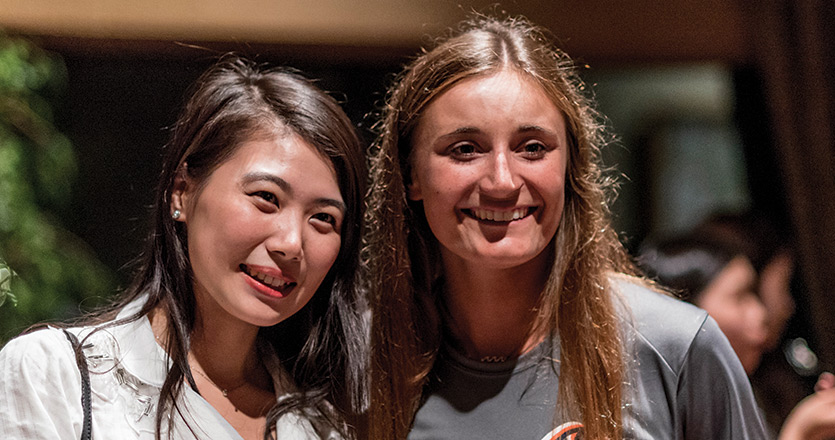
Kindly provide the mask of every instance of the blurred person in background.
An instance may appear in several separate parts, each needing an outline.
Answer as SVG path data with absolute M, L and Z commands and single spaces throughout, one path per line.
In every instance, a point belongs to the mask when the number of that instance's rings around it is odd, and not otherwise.
M 739 248 L 719 239 L 701 234 L 690 234 L 646 241 L 641 246 L 637 260 L 640 267 L 654 280 L 678 294 L 684 299 L 706 310 L 717 322 L 720 328 L 727 336 L 746 372 L 750 375 L 757 371 L 764 352 L 768 349 L 773 332 L 768 326 L 778 324 L 770 320 L 766 304 L 761 300 L 757 290 L 762 284 L 751 260 Z M 814 388 L 818 391 L 795 407 L 788 418 L 773 432 L 779 432 L 779 440 L 795 440 L 826 439 L 835 435 L 835 379 L 831 374 L 823 374 Z M 784 320 L 779 325 L 786 325 Z
M 767 350 L 773 350 L 779 346 L 789 322 L 795 311 L 795 304 L 791 291 L 791 285 L 795 267 L 794 253 L 785 234 L 780 232 L 764 216 L 750 212 L 738 214 L 718 214 L 710 217 L 696 228 L 694 233 L 725 244 L 743 254 L 750 260 L 759 277 L 757 291 L 767 311 Z
M 766 348 L 762 363 L 752 376 L 752 385 L 770 426 L 777 431 L 798 402 L 813 392 L 818 376 L 825 370 L 806 338 L 801 337 L 805 331 L 797 324 L 790 326 L 795 310 L 795 302 L 792 290 L 798 286 L 793 276 L 795 272 L 795 257 L 790 234 L 759 212 L 750 211 L 739 213 L 719 213 L 710 217 L 696 228 L 696 233 L 724 243 L 747 255 L 759 276 L 758 293 L 766 308 L 768 333 Z

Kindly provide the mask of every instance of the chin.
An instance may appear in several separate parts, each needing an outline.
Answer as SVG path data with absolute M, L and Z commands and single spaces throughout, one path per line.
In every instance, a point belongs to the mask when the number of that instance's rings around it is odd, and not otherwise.
M 243 312 L 239 319 L 246 322 L 251 325 L 259 327 L 270 327 L 278 324 L 285 320 L 292 315 L 277 311 L 265 305 L 264 308 L 259 308 L 255 310 L 251 309 Z
M 482 259 L 486 261 L 491 260 L 503 265 L 508 265 L 511 267 L 526 264 L 542 256 L 547 245 L 534 247 L 530 246 L 532 240 L 506 240 L 499 243 L 490 243 L 482 247 L 478 253 Z
M 498 253 L 484 253 L 473 259 L 473 262 L 486 267 L 498 269 L 508 269 L 521 266 L 532 261 L 536 258 L 537 254 L 528 252 L 520 253 L 496 252 Z
M 261 327 L 270 327 L 278 324 L 287 318 L 283 318 L 276 316 L 251 316 L 245 321 L 254 326 Z
M 761 356 L 757 356 L 756 358 L 752 357 L 745 362 L 743 362 L 743 367 L 747 375 L 751 375 L 756 371 L 759 365 L 761 360 Z

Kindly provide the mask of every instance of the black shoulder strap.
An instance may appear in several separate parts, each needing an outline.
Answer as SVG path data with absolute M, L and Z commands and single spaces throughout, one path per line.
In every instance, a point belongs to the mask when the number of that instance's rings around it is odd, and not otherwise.
M 81 374 L 81 386 L 82 390 L 81 401 L 84 414 L 83 424 L 81 436 L 81 440 L 90 440 L 92 427 L 91 412 L 91 394 L 89 373 L 86 358 L 76 336 L 65 329 L 64 332 L 71 344 L 76 358 L 77 365 Z

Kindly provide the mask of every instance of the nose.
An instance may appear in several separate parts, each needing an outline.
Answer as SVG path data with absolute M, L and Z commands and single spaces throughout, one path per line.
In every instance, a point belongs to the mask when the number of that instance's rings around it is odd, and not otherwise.
M 268 251 L 272 254 L 278 255 L 285 259 L 292 260 L 301 260 L 303 253 L 303 220 L 293 215 L 285 215 L 276 221 L 274 229 L 265 242 Z
M 512 163 L 506 151 L 495 151 L 491 156 L 491 160 L 485 176 L 483 176 L 480 186 L 483 193 L 492 197 L 507 197 L 513 195 L 522 185 L 517 183 L 517 177 L 514 172 Z

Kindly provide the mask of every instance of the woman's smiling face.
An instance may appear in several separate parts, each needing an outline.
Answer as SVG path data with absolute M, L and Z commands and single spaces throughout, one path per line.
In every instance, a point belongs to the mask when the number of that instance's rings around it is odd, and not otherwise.
M 172 209 L 181 209 L 180 220 L 187 224 L 188 252 L 193 271 L 195 296 L 201 313 L 238 320 L 258 327 L 275 325 L 297 312 L 310 300 L 334 263 L 341 246 L 341 229 L 345 208 L 333 168 L 326 158 L 291 130 L 285 129 L 276 133 L 251 139 L 239 146 L 231 157 L 219 165 L 202 184 L 181 177 L 172 196 Z
M 408 191 L 410 200 L 422 201 L 428 224 L 440 244 L 444 259 L 454 258 L 485 268 L 510 268 L 529 262 L 535 258 L 549 258 L 544 250 L 555 236 L 565 203 L 565 182 L 568 148 L 564 116 L 534 79 L 510 70 L 504 70 L 487 76 L 479 76 L 463 80 L 438 96 L 429 104 L 418 122 L 412 140 L 412 173 Z

